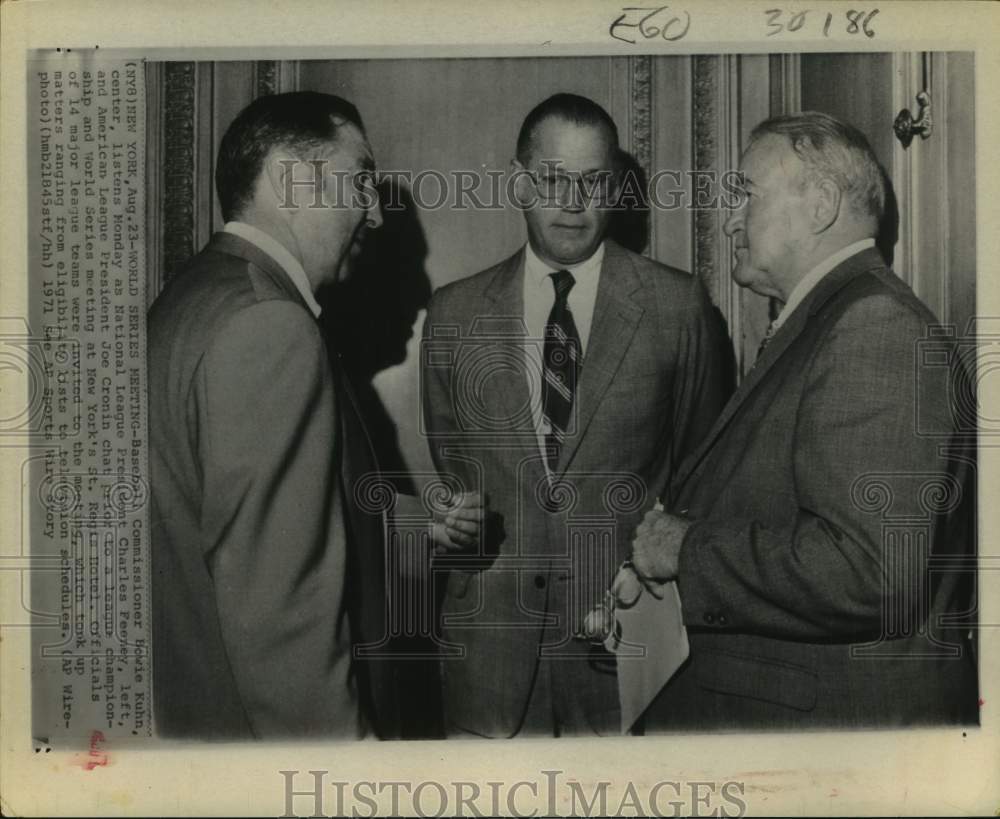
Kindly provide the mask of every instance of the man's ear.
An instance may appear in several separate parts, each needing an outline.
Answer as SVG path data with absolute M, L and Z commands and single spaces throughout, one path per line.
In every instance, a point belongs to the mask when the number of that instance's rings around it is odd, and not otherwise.
M 295 188 L 290 184 L 292 177 L 292 160 L 287 157 L 282 157 L 277 151 L 271 151 L 265 158 L 263 175 L 269 195 L 284 209 L 295 210 L 295 202 L 290 200 Z
M 826 178 L 821 178 L 813 186 L 813 193 L 809 207 L 809 211 L 812 221 L 812 231 L 817 234 L 825 232 L 837 221 L 842 203 L 842 192 L 833 180 Z
M 630 179 L 636 182 L 633 192 L 633 185 L 629 185 L 627 191 L 625 187 L 627 170 L 622 165 L 615 163 L 609 171 L 610 175 L 607 180 L 607 186 L 606 191 L 609 202 L 617 202 L 623 193 L 628 193 L 632 194 L 636 191 L 641 193 L 639 181 L 633 174 Z
M 608 166 L 611 175 L 609 181 L 609 190 L 614 196 L 623 190 L 628 172 L 632 163 L 628 162 L 629 156 L 620 148 L 615 150 L 611 161 Z

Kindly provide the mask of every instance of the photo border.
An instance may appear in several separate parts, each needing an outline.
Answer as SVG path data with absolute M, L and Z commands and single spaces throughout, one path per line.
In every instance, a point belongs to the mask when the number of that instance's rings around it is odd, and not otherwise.
M 748 814 L 994 814 L 1000 806 L 1000 722 L 997 718 L 1000 636 L 996 628 L 980 630 L 981 727 L 821 733 L 679 735 L 620 739 L 328 743 L 225 745 L 164 743 L 163 749 L 108 750 L 108 765 L 88 770 L 78 752 L 35 753 L 31 745 L 29 694 L 29 629 L 4 627 L 0 633 L 3 811 L 9 814 L 280 814 L 285 807 L 281 770 L 328 770 L 330 780 L 354 782 L 489 780 L 544 782 L 544 771 L 558 770 L 589 788 L 603 779 L 647 788 L 658 781 L 744 782 Z M 971 50 L 976 52 L 977 314 L 1000 325 L 1000 288 L 995 268 L 1000 257 L 1000 231 L 985 229 L 998 221 L 1000 190 L 993 135 L 1000 133 L 1000 111 L 995 92 L 1000 85 L 1000 6 L 985 3 L 893 2 L 880 4 L 879 36 L 872 39 L 765 38 L 764 12 L 777 3 L 687 3 L 698 22 L 683 43 L 632 46 L 611 40 L 606 29 L 624 4 L 511 2 L 477 7 L 451 2 L 392 3 L 253 3 L 253 16 L 241 2 L 179 3 L 59 2 L 5 3 L 2 8 L 2 190 L 0 198 L 1 289 L 4 315 L 27 315 L 27 230 L 25 161 L 26 53 L 35 48 L 97 48 L 114 56 L 146 56 L 152 59 L 343 59 L 363 57 L 552 56 L 834 51 Z M 997 451 L 986 440 L 980 449 L 979 555 L 996 557 L 1000 510 L 988 494 L 998 475 Z M 28 447 L 2 441 L 0 445 L 0 520 L 20 519 L 20 469 Z M 980 570 L 980 622 L 1000 624 L 1000 572 Z M 982 418 L 1000 416 L 1000 385 L 995 378 L 980 382 Z M 1 555 L 19 554 L 19 532 L 5 527 Z M 818 2 L 795 7 L 854 8 L 857 3 Z M 0 406 L 13 406 L 26 395 L 8 390 Z M 5 593 L 4 614 L 21 602 Z M 523 790 L 527 811 L 540 804 Z

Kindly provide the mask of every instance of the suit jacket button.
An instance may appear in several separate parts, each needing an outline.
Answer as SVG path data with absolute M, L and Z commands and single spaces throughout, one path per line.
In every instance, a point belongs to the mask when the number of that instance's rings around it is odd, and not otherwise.
M 539 574 L 534 577 L 534 584 L 536 588 L 540 589 L 544 589 L 546 584 L 546 579 L 543 575 Z
M 719 613 L 718 616 L 717 621 L 720 626 L 726 626 L 728 621 L 726 617 L 723 613 Z
M 706 623 L 710 625 L 715 622 L 715 616 L 710 612 L 705 613 L 703 618 Z

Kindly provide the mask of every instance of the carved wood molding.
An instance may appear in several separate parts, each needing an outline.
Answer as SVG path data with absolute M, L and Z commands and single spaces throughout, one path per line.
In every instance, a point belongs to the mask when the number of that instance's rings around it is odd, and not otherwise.
M 162 259 L 159 280 L 165 284 L 176 269 L 194 254 L 195 248 L 195 171 L 196 95 L 197 68 L 195 62 L 169 62 L 164 64 L 163 79 L 162 132 L 163 136 L 162 205 Z
M 277 61 L 256 61 L 255 66 L 255 75 L 254 92 L 257 97 L 281 93 L 281 63 Z
M 254 66 L 254 93 L 256 97 L 264 96 L 298 90 L 298 61 L 255 61 Z
M 692 75 L 693 87 L 692 101 L 693 105 L 693 165 L 696 170 L 712 170 L 717 168 L 719 163 L 719 80 L 720 66 L 718 56 L 695 56 Z M 718 294 L 718 255 L 717 251 L 720 225 L 717 212 L 699 209 L 694 211 L 694 247 L 695 273 L 712 293 Z
M 647 181 L 652 177 L 653 104 L 652 58 L 646 55 L 630 58 L 631 68 L 629 79 L 630 90 L 630 140 L 631 152 Z M 643 251 L 647 256 L 654 245 L 655 220 L 650 220 L 649 235 Z
M 651 57 L 647 56 L 632 57 L 631 88 L 631 138 L 632 154 L 647 176 L 651 174 L 653 98 Z

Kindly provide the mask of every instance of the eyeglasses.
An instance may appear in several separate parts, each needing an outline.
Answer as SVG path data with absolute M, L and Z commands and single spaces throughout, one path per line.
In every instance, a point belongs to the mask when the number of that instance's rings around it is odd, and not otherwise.
M 614 180 L 612 171 L 603 170 L 585 175 L 580 174 L 527 172 L 533 183 L 539 196 L 543 201 L 564 204 L 575 203 L 578 191 L 583 204 L 606 202 L 611 196 Z
M 606 646 L 609 638 L 613 637 L 614 646 L 622 642 L 622 628 L 616 614 L 617 599 L 614 593 L 609 589 L 604 592 L 601 602 L 592 608 L 585 619 L 582 629 L 578 631 L 573 635 L 575 639 L 588 642 L 594 645 L 601 645 Z M 616 577 L 624 570 L 633 567 L 630 559 L 626 559 L 619 568 Z M 586 629 L 588 621 L 597 628 Z M 626 604 L 631 605 L 634 600 Z

